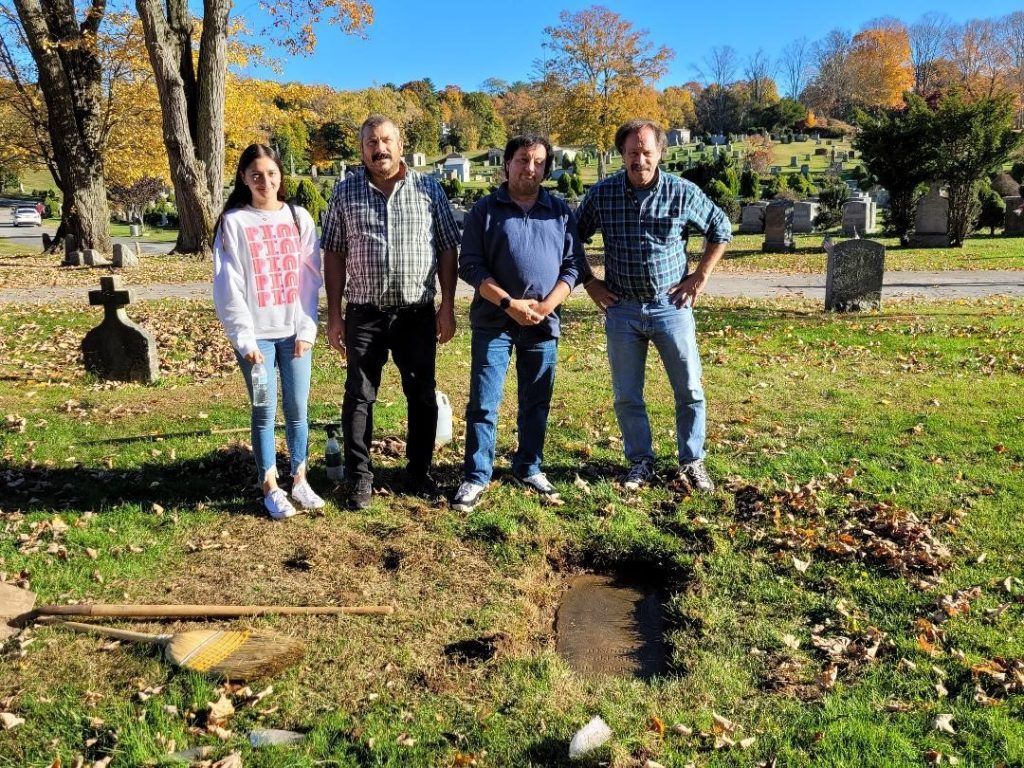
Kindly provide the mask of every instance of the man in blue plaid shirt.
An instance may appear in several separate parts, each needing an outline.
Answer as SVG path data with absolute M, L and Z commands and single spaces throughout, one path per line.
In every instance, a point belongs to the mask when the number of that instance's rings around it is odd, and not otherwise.
M 713 491 L 715 486 L 704 465 L 705 405 L 692 308 L 731 239 L 731 224 L 727 216 L 695 184 L 658 170 L 667 143 L 663 129 L 651 120 L 633 120 L 619 127 L 614 142 L 622 157 L 624 170 L 603 180 L 590 189 L 577 211 L 580 237 L 585 241 L 600 229 L 605 247 L 605 280 L 599 280 L 588 270 L 583 282 L 589 295 L 605 314 L 605 328 L 614 395 L 614 406 L 630 468 L 622 483 L 627 490 L 636 490 L 654 477 L 655 456 L 644 395 L 645 369 L 649 343 L 656 345 L 675 396 L 679 477 L 698 490 Z M 693 274 L 688 273 L 686 249 L 688 227 L 702 232 L 705 238 L 705 251 Z
M 342 417 L 346 473 L 352 484 L 349 506 L 365 509 L 371 501 L 373 476 L 370 452 L 373 423 L 372 411 L 389 351 L 400 373 L 408 405 L 408 491 L 435 496 L 437 490 L 430 475 L 436 427 L 435 368 L 436 344 L 449 342 L 455 331 L 454 303 L 459 235 L 447 198 L 437 181 L 406 166 L 402 159 L 403 148 L 397 126 L 385 116 L 373 115 L 359 129 L 363 168 L 336 185 L 323 219 L 324 274 L 328 301 L 328 342 L 348 359 Z M 435 313 L 435 276 L 441 284 L 441 303 Z M 343 295 L 348 304 L 342 316 Z

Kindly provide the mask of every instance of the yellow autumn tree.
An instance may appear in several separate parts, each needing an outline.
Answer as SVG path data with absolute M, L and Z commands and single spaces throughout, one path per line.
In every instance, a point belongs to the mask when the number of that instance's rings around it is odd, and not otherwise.
M 692 94 L 687 88 L 678 86 L 669 86 L 659 95 L 659 102 L 668 127 L 693 127 L 696 122 L 696 112 Z
M 865 29 L 854 36 L 847 64 L 850 72 L 856 102 L 865 108 L 896 107 L 903 103 L 903 93 L 912 89 L 914 82 L 910 43 L 906 28 L 901 24 L 892 22 Z
M 562 11 L 559 25 L 546 28 L 544 46 L 552 55 L 544 63 L 545 71 L 553 75 L 565 90 L 566 96 L 560 111 L 560 134 L 563 141 L 595 146 L 598 151 L 598 177 L 605 176 L 606 151 L 612 147 L 614 134 L 618 125 L 631 118 L 644 116 L 657 118 L 661 112 L 656 93 L 651 87 L 666 71 L 674 52 L 665 46 L 655 48 L 645 30 L 635 30 L 631 22 L 602 6 L 593 6 L 574 13 Z

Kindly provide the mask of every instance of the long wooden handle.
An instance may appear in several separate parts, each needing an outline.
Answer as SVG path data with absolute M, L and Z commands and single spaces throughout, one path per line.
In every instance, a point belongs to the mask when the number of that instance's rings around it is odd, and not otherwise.
M 37 607 L 36 612 L 43 615 L 141 618 L 154 617 L 235 617 L 271 614 L 288 615 L 389 615 L 394 613 L 393 606 L 271 606 L 249 605 L 149 605 L 127 604 L 78 604 L 74 605 L 48 605 Z
M 123 630 L 92 624 L 61 620 L 54 617 L 42 617 L 38 623 L 70 629 L 77 632 L 94 634 L 134 642 L 140 642 L 150 644 L 163 644 L 167 638 L 161 635 Z

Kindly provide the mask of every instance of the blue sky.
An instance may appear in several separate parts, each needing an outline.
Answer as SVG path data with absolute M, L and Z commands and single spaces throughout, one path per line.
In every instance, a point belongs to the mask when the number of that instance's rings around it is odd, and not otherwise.
M 595 4 L 591 2 L 517 0 L 513 2 L 375 0 L 375 22 L 367 30 L 366 39 L 346 36 L 332 27 L 319 28 L 320 43 L 312 57 L 285 58 L 281 75 L 253 69 L 248 74 L 281 80 L 326 84 L 338 89 L 358 89 L 390 82 L 397 84 L 429 76 L 438 89 L 450 83 L 474 91 L 490 76 L 510 81 L 530 79 L 534 61 L 543 56 L 543 28 L 556 24 L 561 10 L 577 11 Z M 686 2 L 682 0 L 651 0 L 647 2 L 619 2 L 608 0 L 602 4 L 632 22 L 636 28 L 648 30 L 652 42 L 672 48 L 677 54 L 659 88 L 696 79 L 693 64 L 700 63 L 714 45 L 732 45 L 742 59 L 760 47 L 774 59 L 788 42 L 802 36 L 812 41 L 823 37 L 834 27 L 856 32 L 867 20 L 891 14 L 911 23 L 928 11 L 940 12 L 961 23 L 972 17 L 995 18 L 1023 8 L 1019 0 L 986 0 L 980 3 L 963 0 L 856 0 L 729 0 L 714 2 Z M 236 5 L 236 13 L 257 13 L 252 0 L 244 0 Z

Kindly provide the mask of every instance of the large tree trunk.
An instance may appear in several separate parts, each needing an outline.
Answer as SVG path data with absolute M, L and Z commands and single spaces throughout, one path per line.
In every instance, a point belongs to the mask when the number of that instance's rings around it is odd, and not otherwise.
M 168 155 L 180 228 L 174 252 L 204 254 L 209 252 L 214 217 L 205 164 L 196 151 L 195 133 L 215 130 L 223 135 L 223 121 L 217 127 L 200 125 L 194 107 L 195 82 L 191 67 L 191 22 L 186 4 L 180 0 L 172 0 L 168 3 L 169 18 L 165 16 L 158 0 L 135 0 L 144 27 L 146 44 L 161 101 L 163 136 Z M 223 153 L 219 161 L 223 165 Z
M 197 132 L 196 136 L 198 156 L 205 162 L 207 185 L 213 212 L 219 211 L 223 203 L 225 143 L 224 118 L 224 107 L 226 94 L 227 38 L 226 33 L 231 4 L 228 0 L 210 0 L 206 5 L 199 57 L 198 76 Z
M 102 103 L 102 68 L 95 45 L 95 37 L 105 12 L 105 0 L 94 0 L 81 24 L 76 19 L 74 3 L 70 0 L 14 0 L 38 73 L 40 90 L 46 102 L 49 133 L 54 163 L 58 171 L 55 176 L 64 196 L 62 231 L 76 236 L 79 247 L 109 252 L 111 248 L 108 226 L 109 216 L 104 180 L 103 146 L 104 142 Z

